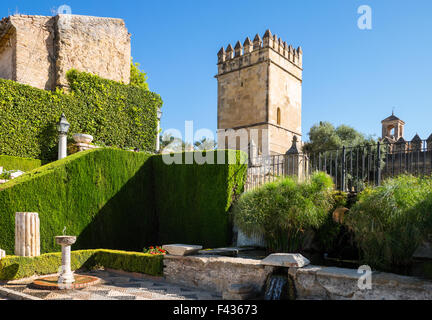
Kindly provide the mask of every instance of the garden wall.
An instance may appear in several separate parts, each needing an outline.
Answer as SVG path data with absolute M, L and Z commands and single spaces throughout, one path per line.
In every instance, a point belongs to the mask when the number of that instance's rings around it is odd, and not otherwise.
M 252 259 L 206 256 L 174 256 L 166 255 L 163 260 L 164 268 L 164 275 L 167 280 L 173 283 L 210 290 L 222 293 L 229 289 L 231 284 L 250 284 L 258 294 L 264 295 L 266 281 L 271 274 L 277 270 L 279 276 L 283 270 L 290 277 L 294 286 L 294 298 L 300 300 L 432 300 L 432 281 L 389 273 L 379 272 L 372 272 L 372 289 L 365 288 L 361 290 L 358 285 L 359 279 L 363 285 L 364 281 L 360 278 L 363 274 L 359 273 L 354 269 L 315 266 L 311 265 L 301 268 L 284 268 L 262 265 L 260 260 Z
M 147 246 L 172 242 L 187 242 L 201 244 L 205 246 L 223 246 L 231 243 L 231 226 L 228 212 L 233 198 L 243 190 L 246 166 L 236 163 L 229 165 L 164 165 L 161 156 L 119 150 L 108 148 L 81 152 L 39 168 L 0 186 L 0 247 L 10 254 L 14 253 L 15 212 L 38 212 L 41 223 L 41 253 L 59 251 L 60 247 L 55 244 L 54 237 L 62 234 L 65 226 L 67 234 L 79 236 L 73 249 L 92 249 L 101 248 L 140 251 Z M 235 151 L 222 151 L 226 156 L 232 152 L 239 162 L 242 153 Z

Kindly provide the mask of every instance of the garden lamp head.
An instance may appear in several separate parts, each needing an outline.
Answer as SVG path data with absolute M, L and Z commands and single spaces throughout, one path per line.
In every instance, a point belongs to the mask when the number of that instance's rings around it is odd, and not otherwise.
M 70 127 L 70 123 L 67 120 L 63 112 L 62 114 L 59 121 L 57 125 L 57 129 L 60 134 L 67 134 L 68 131 Z

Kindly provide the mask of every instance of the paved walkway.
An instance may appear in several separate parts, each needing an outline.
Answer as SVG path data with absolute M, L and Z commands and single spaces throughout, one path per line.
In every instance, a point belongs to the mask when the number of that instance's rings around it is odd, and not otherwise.
M 94 272 L 80 273 L 98 277 L 102 279 L 100 284 L 79 290 L 64 290 L 49 291 L 29 288 L 28 284 L 32 282 L 34 278 L 11 282 L 7 284 L 0 285 L 2 287 L 37 298 L 47 300 L 221 300 L 222 298 L 219 294 L 192 288 L 185 287 L 168 283 L 162 278 L 140 278 L 115 272 L 103 271 L 92 271 Z

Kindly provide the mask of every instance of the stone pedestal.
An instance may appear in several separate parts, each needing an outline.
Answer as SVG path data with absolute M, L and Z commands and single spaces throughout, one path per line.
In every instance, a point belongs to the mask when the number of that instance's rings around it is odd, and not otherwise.
M 71 245 L 76 242 L 76 236 L 59 236 L 54 239 L 56 239 L 56 243 L 62 246 L 62 265 L 61 272 L 58 279 L 58 283 L 66 285 L 71 284 L 75 282 L 74 276 L 71 270 Z
M 20 256 L 32 257 L 40 255 L 40 223 L 38 213 L 21 212 L 17 212 L 15 216 L 15 255 Z
M 67 155 L 67 134 L 65 134 L 61 133 L 59 136 L 58 154 L 58 160 L 60 160 L 66 157 Z

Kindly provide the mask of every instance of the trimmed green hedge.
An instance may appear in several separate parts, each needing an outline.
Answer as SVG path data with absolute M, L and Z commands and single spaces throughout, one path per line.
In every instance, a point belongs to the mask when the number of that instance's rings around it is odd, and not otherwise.
M 40 218 L 41 252 L 59 251 L 60 247 L 55 242 L 54 237 L 61 234 L 65 225 L 67 234 L 79 235 L 74 249 L 87 249 L 102 248 L 132 250 L 137 251 L 149 244 L 154 244 L 157 239 L 154 231 L 157 225 L 153 197 L 153 176 L 150 155 L 107 148 L 81 152 L 34 170 L 0 186 L 0 247 L 9 253 L 14 252 L 14 212 L 38 212 Z
M 0 167 L 3 167 L 4 170 L 20 170 L 25 172 L 30 171 L 41 166 L 42 165 L 42 161 L 38 159 L 33 159 L 16 157 L 10 156 L 0 155 Z
M 232 241 L 232 218 L 228 213 L 234 198 L 238 197 L 243 191 L 247 168 L 246 154 L 239 151 L 227 151 L 221 150 L 227 162 L 229 153 L 236 159 L 235 164 L 213 164 L 200 165 L 196 163 L 192 164 L 174 164 L 168 165 L 164 163 L 162 154 L 153 158 L 155 179 L 156 207 L 159 220 L 159 243 L 185 243 L 198 244 L 208 247 L 228 246 Z M 217 152 L 209 152 L 212 159 L 217 163 Z M 185 163 L 185 153 L 182 153 L 183 163 Z
M 140 251 L 145 247 L 172 242 L 186 242 L 200 244 L 210 247 L 225 246 L 231 243 L 231 219 L 228 212 L 234 198 L 242 192 L 247 168 L 246 164 L 239 164 L 247 158 L 244 153 L 233 151 L 219 151 L 227 158 L 230 153 L 237 162 L 225 165 L 219 164 L 165 165 L 161 155 L 155 156 L 144 153 L 131 152 L 109 148 L 102 148 L 78 153 L 39 168 L 0 186 L 0 247 L 8 253 L 14 252 L 15 212 L 38 212 L 40 219 L 41 253 L 59 251 L 60 247 L 55 242 L 54 237 L 61 234 L 66 225 L 66 233 L 79 236 L 73 249 L 92 249 L 101 248 Z M 216 153 L 212 151 L 211 156 L 216 157 Z
M 102 266 L 106 268 L 121 270 L 129 272 L 137 272 L 155 276 L 159 276 L 163 275 L 163 256 L 147 254 L 136 252 L 117 251 L 101 249 L 95 250 L 71 251 L 71 270 L 87 269 L 88 270 L 93 268 Z M 61 266 L 61 253 L 50 253 L 35 257 L 28 257 L 8 256 L 0 260 L 0 280 L 11 280 L 20 279 L 37 275 L 44 275 L 58 273 Z
M 67 93 L 46 91 L 12 81 L 0 79 L 0 154 L 22 157 L 36 158 L 51 161 L 56 159 L 57 153 L 58 134 L 55 127 L 63 111 L 71 125 L 70 132 L 70 137 L 76 133 L 84 133 L 94 135 L 95 142 L 113 147 L 130 148 L 136 147 L 141 150 L 154 151 L 157 123 L 156 110 L 163 104 L 160 96 L 145 89 L 108 80 L 86 73 L 70 70 L 67 75 L 71 91 Z

